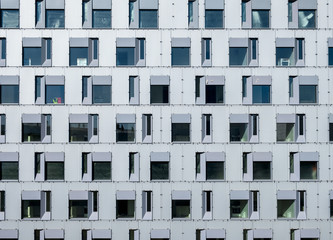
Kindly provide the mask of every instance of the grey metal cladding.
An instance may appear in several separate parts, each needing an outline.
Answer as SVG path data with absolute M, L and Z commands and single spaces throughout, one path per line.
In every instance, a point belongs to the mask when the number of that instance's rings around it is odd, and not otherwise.
M 271 85 L 272 83 L 272 77 L 270 76 L 252 76 L 252 84 L 255 85 Z
M 230 193 L 230 199 L 233 200 L 248 200 L 250 195 L 249 191 L 245 190 L 231 190 Z
M 175 200 L 190 200 L 191 198 L 191 191 L 185 191 L 177 190 L 173 190 L 172 193 L 172 199 Z
M 22 114 L 22 122 L 25 123 L 41 123 L 41 114 Z
M 217 162 L 220 161 L 225 161 L 225 153 L 223 152 L 208 152 L 205 154 L 206 160 L 207 161 Z
M 295 39 L 293 38 L 277 38 L 276 41 L 276 47 L 295 47 Z
M 230 114 L 230 123 L 248 123 L 249 121 L 249 115 L 247 114 Z
M 301 10 L 305 10 L 307 9 L 312 10 L 317 9 L 317 0 L 298 0 L 298 8 Z
M 45 154 L 45 161 L 56 162 L 63 162 L 65 160 L 65 156 L 64 152 L 47 152 L 43 153 Z
M 225 230 L 223 229 L 207 229 L 206 232 L 206 238 L 209 239 L 216 239 L 225 238 Z
M 328 47 L 333 47 L 333 38 L 328 38 Z
M 259 10 L 269 10 L 271 7 L 271 0 L 253 0 L 251 1 L 252 5 L 252 9 Z
M 22 41 L 23 47 L 41 47 L 42 45 L 42 38 L 23 38 Z
M 46 238 L 49 239 L 59 239 L 64 238 L 64 230 L 62 229 L 48 229 L 44 230 L 44 236 L 46 240 Z
M 70 114 L 69 117 L 69 122 L 72 123 L 88 123 L 88 114 Z
M 298 76 L 299 84 L 302 85 L 318 85 L 319 79 L 318 81 L 318 76 Z
M 18 85 L 19 83 L 19 76 L 0 76 L 0 85 Z
M 295 114 L 277 114 L 276 119 L 277 117 L 277 123 L 295 123 L 296 119 L 296 118 Z
M 19 9 L 19 0 L 1 0 L 0 3 L 1 10 L 2 9 Z
M 172 114 L 172 123 L 190 123 L 191 121 L 191 115 L 189 114 Z
M 112 237 L 112 231 L 108 229 L 93 229 L 92 232 L 92 237 L 98 239 L 111 239 Z
M 45 83 L 48 85 L 64 85 L 65 81 L 65 77 L 63 76 L 45 76 L 45 80 L 46 78 Z
M 135 47 L 136 39 L 134 38 L 117 38 L 116 43 L 117 47 Z
M 93 75 L 92 80 L 93 85 L 112 85 L 112 76 L 94 76 Z
M 138 0 L 140 1 L 139 4 L 139 8 L 142 9 L 150 9 L 157 10 L 158 8 L 158 0 Z
M 93 2 L 93 9 L 111 9 L 112 7 L 112 1 L 110 0 L 92 0 Z
M 190 47 L 191 45 L 191 39 L 189 38 L 172 38 L 172 39 L 171 43 L 172 47 Z
M 151 239 L 169 239 L 170 237 L 170 230 L 168 229 L 152 229 L 150 235 Z
M 137 192 L 133 191 L 117 191 L 116 196 L 118 201 L 119 200 L 135 200 L 135 193 Z
M 8 161 L 13 162 L 19 161 L 19 153 L 17 152 L 0 152 L 0 162 Z
M 3 229 L 0 229 L 0 239 L 18 239 L 18 230 L 16 229 L 7 229 L 9 230 L 5 229 L 7 230 Z
M 224 85 L 225 83 L 225 77 L 223 76 L 206 76 L 206 85 Z
M 229 41 L 229 47 L 248 47 L 249 43 L 249 42 L 248 38 L 230 38 Z
M 296 199 L 296 191 L 292 190 L 278 190 L 277 195 L 277 199 L 280 200 L 285 200 Z
M 134 114 L 117 114 L 116 119 L 117 117 L 117 123 L 135 123 L 136 121 L 136 115 Z
M 170 77 L 168 76 L 151 76 L 150 79 L 150 84 L 153 85 L 169 85 L 170 83 Z
M 151 152 L 150 157 L 151 161 L 155 162 L 159 161 L 160 162 L 169 162 L 170 158 L 170 153 L 168 152 Z
M 224 0 L 206 0 L 205 3 L 205 9 L 210 10 L 223 10 L 224 8 L 225 3 Z
M 64 0 L 46 0 L 46 9 L 64 9 L 65 7 Z
M 89 38 L 70 38 L 70 47 L 88 47 L 89 45 Z

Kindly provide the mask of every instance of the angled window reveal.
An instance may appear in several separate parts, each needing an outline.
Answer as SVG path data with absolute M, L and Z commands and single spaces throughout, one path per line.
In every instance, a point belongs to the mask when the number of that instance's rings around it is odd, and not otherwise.
M 306 126 L 305 124 L 306 118 L 305 114 L 278 114 L 277 117 L 277 142 L 305 142 L 305 134 Z
M 111 28 L 111 13 L 112 1 L 110 0 L 82 0 L 82 27 L 85 28 L 101 28 L 99 29 L 107 28 Z
M 98 56 L 99 42 L 98 38 L 70 38 L 69 48 L 69 65 L 72 66 L 98 66 L 98 62 L 99 57 Z
M 195 157 L 196 165 L 196 180 L 199 181 L 221 181 L 225 180 L 225 153 L 223 152 L 207 152 L 205 153 L 197 152 Z
M 258 66 L 259 62 L 259 52 L 258 39 L 256 38 L 230 38 L 229 41 L 229 66 Z
M 82 155 L 82 181 L 110 181 L 111 179 L 111 153 L 109 152 L 95 152 L 91 153 L 83 152 Z
M 270 27 L 270 16 L 271 4 L 271 0 L 242 0 L 242 27 L 245 28 L 262 29 L 266 29 Z
M 260 205 L 259 196 L 259 191 L 236 191 L 234 190 L 230 192 L 230 218 L 235 219 L 259 219 L 259 203 Z
M 244 76 L 242 77 L 242 81 L 243 87 L 242 85 L 243 93 L 242 91 L 243 100 L 243 104 L 270 104 L 271 102 L 271 88 L 272 80 L 271 76 Z
M 21 219 L 25 219 L 46 220 L 50 220 L 51 218 L 51 192 L 49 191 L 22 191 L 22 210 Z
M 158 28 L 158 7 L 159 1 L 157 0 L 129 0 L 129 28 L 137 28 L 150 29 L 154 29 Z
M 244 152 L 242 158 L 243 156 L 243 180 L 246 181 L 268 181 L 272 180 L 272 153 L 270 152 L 254 152 L 250 153 Z
M 35 20 L 36 28 L 64 28 L 65 26 L 65 14 L 64 7 L 65 9 L 64 0 L 36 0 L 35 4 Z
M 288 0 L 288 20 L 289 28 L 310 29 L 315 29 L 317 26 L 317 0 Z
M 243 142 L 258 143 L 259 141 L 259 115 L 257 114 L 231 114 L 230 117 L 230 142 Z
M 145 38 L 117 38 L 116 45 L 116 66 L 145 66 L 146 64 L 146 42 Z
M 223 104 L 224 102 L 225 81 L 225 77 L 223 76 L 196 76 L 195 81 L 196 104 Z
M 110 76 L 83 76 L 82 79 L 82 103 L 85 104 L 111 104 L 112 102 L 112 77 Z
M 35 103 L 38 104 L 53 104 L 51 105 L 59 104 L 63 104 L 65 103 L 64 86 L 64 76 L 36 76 L 35 79 Z
M 29 143 L 33 143 L 37 142 L 44 143 L 51 143 L 52 122 L 52 118 L 51 114 L 23 114 L 22 117 L 22 142 Z
M 52 39 L 50 38 L 23 38 L 23 47 L 22 62 L 22 66 L 51 66 L 52 62 Z
M 70 191 L 69 194 L 69 219 L 76 219 L 81 220 L 85 219 L 92 220 L 98 220 L 98 210 L 99 206 L 98 201 L 98 192 L 96 191 Z
M 35 157 L 34 162 L 35 162 L 34 166 L 35 170 L 35 181 L 63 181 L 64 179 L 64 153 L 58 152 L 36 152 L 34 156 Z
M 317 104 L 318 102 L 318 77 L 316 76 L 290 76 L 289 79 L 289 100 L 290 104 Z
M 69 142 L 82 142 L 97 143 L 98 141 L 98 118 L 99 118 L 97 114 L 70 114 L 69 119 Z
M 276 66 L 286 67 L 291 66 L 304 66 L 305 64 L 305 42 L 304 38 L 277 38 L 276 41 Z
M 277 218 L 280 219 L 306 219 L 306 191 L 301 191 L 283 190 L 279 190 L 277 193 Z

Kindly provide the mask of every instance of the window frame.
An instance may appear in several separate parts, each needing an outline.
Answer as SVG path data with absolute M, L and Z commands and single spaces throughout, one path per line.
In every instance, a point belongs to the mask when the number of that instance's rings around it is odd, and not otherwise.
M 116 193 L 116 212 L 115 210 L 116 216 L 116 220 L 121 220 L 119 221 L 126 220 L 124 221 L 132 220 L 136 220 L 136 199 L 136 192 L 134 191 L 123 191 L 118 190 Z M 127 206 L 129 203 L 128 201 L 134 201 L 133 217 L 119 217 L 119 208 L 118 210 L 119 205 L 119 201 L 127 201 Z
M 238 143 L 236 144 L 243 143 L 259 143 L 259 131 L 260 133 L 259 127 L 260 117 L 259 119 L 259 114 L 230 114 L 229 119 L 230 120 L 229 127 L 229 139 L 230 143 Z M 244 140 L 236 141 L 232 140 L 231 130 L 232 128 L 231 124 L 246 124 L 244 135 L 246 134 L 247 136 L 247 140 L 242 141 Z
M 309 1 L 305 0 L 289 0 L 288 3 L 288 28 L 291 29 L 316 29 L 317 27 L 318 22 L 317 5 L 317 0 L 313 0 Z M 315 27 L 313 28 L 305 28 L 299 27 L 299 12 L 305 10 L 311 10 L 315 12 Z M 290 12 L 292 15 L 291 17 L 289 14 Z
M 241 14 L 242 24 L 242 28 L 249 29 L 270 29 L 271 25 L 271 0 L 242 0 L 242 16 Z M 257 28 L 253 27 L 253 15 L 252 15 L 254 10 L 257 11 L 268 11 L 269 13 L 269 23 L 268 21 L 269 26 L 267 27 L 261 27 Z
M 60 0 L 56 1 L 52 0 L 37 0 L 39 1 L 35 1 L 35 27 L 37 28 L 56 29 L 64 29 L 65 27 L 65 7 L 64 0 Z M 55 11 L 53 10 L 59 11 L 63 11 L 63 15 L 64 19 L 63 18 L 64 23 L 64 26 L 62 27 L 48 27 L 47 24 L 47 11 Z M 37 2 L 40 2 L 41 11 L 39 17 L 37 17 Z
M 320 180 L 319 171 L 319 166 L 320 168 L 319 161 L 319 153 L 317 152 L 290 152 L 290 158 L 289 156 L 290 165 L 289 169 L 290 175 L 290 181 L 294 181 L 311 182 L 319 181 Z M 301 171 L 300 166 L 302 162 L 316 162 L 317 166 L 316 167 L 316 179 L 301 179 Z M 292 166 L 293 167 L 293 172 L 291 169 Z M 290 160 L 293 159 L 293 162 Z
M 136 143 L 137 138 L 136 133 L 137 128 L 136 123 L 136 115 L 134 114 L 117 114 L 116 117 L 116 142 L 119 143 L 129 144 L 130 143 Z M 128 140 L 123 141 L 119 139 L 120 137 L 119 133 L 120 134 L 122 134 L 122 132 L 118 132 L 118 124 L 134 124 L 134 130 L 133 135 L 134 133 L 133 139 L 132 141 Z
M 270 76 L 243 76 L 242 79 L 242 85 L 243 83 L 242 90 L 242 101 L 244 105 L 271 105 L 272 103 L 272 77 Z M 253 91 L 253 87 L 255 86 L 268 86 L 270 87 L 269 96 L 269 103 L 254 103 L 253 100 L 254 96 Z
M 146 65 L 146 39 L 143 37 L 140 37 L 136 38 L 117 38 L 116 41 L 116 66 L 119 67 L 134 67 L 132 66 L 141 67 L 145 67 Z M 118 50 L 122 48 L 129 48 L 133 50 L 133 63 L 135 64 L 124 64 L 120 62 L 120 57 L 118 51 Z M 142 51 L 143 49 L 143 56 L 141 55 Z
M 305 65 L 305 38 L 276 38 L 276 62 L 275 66 L 278 67 L 304 67 Z M 282 51 L 283 49 L 293 48 L 293 51 L 289 58 L 279 58 L 278 60 L 278 50 Z M 283 64 L 288 63 L 288 66 Z M 294 64 L 292 64 L 293 62 L 294 60 Z
M 168 152 L 151 152 L 150 155 L 150 181 L 155 182 L 166 182 L 170 181 L 170 168 L 171 170 L 170 163 L 170 153 Z M 153 179 L 152 176 L 152 163 L 167 163 L 168 165 L 168 174 L 167 172 L 168 178 L 166 179 Z
M 191 117 L 191 115 L 189 114 L 172 114 L 171 117 L 171 142 L 175 144 L 187 143 L 191 143 L 192 139 Z M 174 128 L 176 124 L 187 124 L 188 126 L 188 136 L 188 140 L 177 140 L 173 138 L 177 138 L 178 134 L 174 132 L 176 129 L 174 129 Z
M 82 181 L 85 182 L 108 182 L 112 181 L 112 156 L 111 152 L 82 152 L 82 167 L 81 165 L 82 173 Z M 94 170 L 94 166 L 93 165 L 95 162 L 110 163 L 110 179 L 94 179 L 94 173 L 93 175 Z M 85 173 L 84 169 L 84 165 L 83 163 L 84 159 L 84 155 L 88 156 L 87 157 L 87 170 Z
M 172 220 L 178 221 L 181 220 L 191 220 L 192 218 L 192 208 L 191 191 L 187 191 L 173 190 L 171 196 L 171 216 Z M 189 201 L 189 217 L 175 217 L 173 214 L 174 210 L 173 208 L 176 201 Z
M 289 76 L 289 102 L 290 104 L 309 105 L 315 105 L 319 103 L 318 101 L 319 97 L 319 93 L 318 89 L 319 89 L 318 85 L 319 83 L 318 76 Z M 300 103 L 300 97 L 301 93 L 300 88 L 302 86 L 314 86 L 316 87 L 315 98 L 315 102 L 313 103 L 307 102 L 309 103 Z
M 112 103 L 112 76 L 82 76 L 82 104 L 85 105 L 111 105 Z M 93 88 L 95 86 L 99 86 L 97 85 L 104 86 L 110 86 L 110 103 L 94 103 Z M 87 95 L 85 97 L 85 90 Z
M 35 76 L 35 104 L 40 104 L 55 105 L 64 105 L 65 103 L 65 77 L 63 76 Z M 64 97 L 60 104 L 58 100 L 57 101 L 53 101 L 53 104 L 51 103 L 47 103 L 46 96 L 47 91 L 46 88 L 48 86 L 63 86 L 64 90 L 63 95 Z M 40 88 L 40 96 L 37 96 L 37 87 Z M 38 87 L 37 78 L 40 78 L 40 84 Z
M 278 190 L 277 193 L 277 203 L 280 201 L 288 200 L 290 201 L 294 201 L 295 210 L 294 215 L 296 217 L 287 218 L 279 217 L 278 214 L 279 213 L 278 204 L 277 205 L 277 219 L 280 220 L 293 219 L 302 220 L 306 219 L 306 212 L 307 204 L 306 191 L 302 190 L 296 190 L 298 191 L 290 190 Z M 300 194 L 304 194 L 304 203 L 301 207 L 300 200 Z M 304 208 L 304 211 L 301 210 L 302 207 Z
M 112 27 L 112 0 L 82 0 L 82 28 L 85 29 L 111 29 Z M 110 11 L 110 26 L 104 27 L 103 28 L 99 27 L 94 27 L 94 11 L 99 11 L 97 10 Z M 87 3 L 87 7 L 86 12 L 84 8 L 85 8 L 84 1 L 85 2 Z M 83 14 L 87 12 L 87 15 Z
M 170 103 L 170 77 L 168 76 L 151 76 L 150 79 L 150 104 L 153 105 L 169 105 Z M 166 103 L 158 103 L 152 102 L 152 86 L 159 86 L 168 87 L 168 102 Z M 164 98 L 164 93 L 162 90 L 162 101 Z
M 90 190 L 88 191 L 69 191 L 68 203 L 68 218 L 70 221 L 81 220 L 87 220 L 85 219 L 92 220 L 98 220 L 99 218 L 99 192 L 94 190 Z M 87 201 L 87 218 L 77 217 L 79 218 L 73 217 L 71 217 L 71 201 Z M 94 194 L 97 194 L 97 211 L 94 211 Z
M 65 165 L 63 168 L 63 172 L 64 178 L 62 179 L 53 179 L 51 180 L 47 179 L 46 174 L 46 164 L 50 162 L 53 163 L 63 163 L 64 165 L 65 160 L 65 156 L 64 152 L 35 152 L 34 157 L 35 162 L 34 167 L 34 173 L 35 171 L 34 180 L 37 181 L 57 182 L 60 182 L 65 181 Z M 37 169 L 36 162 L 37 164 L 36 159 L 38 154 L 40 154 L 39 165 L 39 170 Z
M 196 166 L 196 168 L 200 167 L 200 172 L 199 169 L 196 169 L 196 181 L 201 182 L 222 182 L 226 180 L 226 166 L 225 161 L 226 159 L 225 152 L 197 152 L 195 156 Z M 207 170 L 206 170 L 208 162 L 218 162 L 223 163 L 223 178 L 221 179 L 207 179 Z
M 6 1 L 1 1 L 0 11 L 1 17 L 1 28 L 6 29 L 16 29 L 20 28 L 20 6 L 19 0 L 4 0 Z M 16 27 L 3 27 L 3 11 L 8 11 L 6 10 L 11 11 L 17 11 L 18 15 L 18 26 Z
M 235 220 L 258 220 L 260 215 L 260 195 L 259 190 L 253 190 L 249 191 L 245 190 L 233 190 L 231 191 L 230 192 L 230 219 Z M 232 217 L 232 201 L 247 201 L 247 217 Z M 257 205 L 255 209 L 254 205 L 255 199 L 257 199 L 256 203 Z
M 69 143 L 74 143 L 72 144 L 79 143 L 98 143 L 99 139 L 99 115 L 97 114 L 70 114 L 69 117 L 69 133 L 68 131 L 69 137 Z M 87 137 L 88 137 L 87 141 L 75 141 L 71 140 L 71 124 L 81 124 L 79 123 L 86 124 L 87 124 Z M 94 134 L 94 123 L 96 119 L 97 121 L 97 135 Z
M 159 27 L 159 1 L 157 0 L 129 0 L 129 28 L 132 29 L 158 29 Z M 141 11 L 155 11 L 157 15 L 157 18 L 156 27 L 141 27 L 141 22 L 140 15 Z M 131 9 L 131 6 L 130 1 L 133 5 L 133 9 Z
M 276 135 L 277 143 L 304 143 L 306 142 L 306 115 L 304 114 L 277 114 L 276 119 L 277 123 L 276 127 L 277 127 L 276 131 Z M 293 134 L 294 138 L 293 141 L 278 141 L 278 124 L 293 124 Z M 303 123 L 301 123 L 301 118 L 303 119 Z M 301 130 L 301 128 L 303 124 L 303 128 Z
M 230 38 L 229 41 L 229 67 L 258 67 L 259 65 L 259 42 L 258 38 Z M 246 47 L 246 55 L 244 59 L 242 60 L 247 60 L 245 64 L 232 63 L 232 59 L 236 57 L 231 55 L 233 55 L 231 51 L 237 49 L 239 50 L 244 48 L 245 49 Z M 253 48 L 255 45 L 255 49 Z
M 52 141 L 52 115 L 50 114 L 22 114 L 22 120 L 21 118 L 22 128 L 21 132 L 22 138 L 21 137 L 22 143 L 51 143 Z M 27 124 L 40 124 L 40 141 L 30 141 L 28 135 L 28 139 L 26 142 L 24 139 L 24 125 Z M 48 134 L 48 130 L 49 132 L 51 134 Z M 50 122 L 47 121 L 49 120 Z M 48 129 L 49 126 L 49 130 Z
M 273 175 L 272 167 L 273 161 L 272 152 L 244 152 L 242 157 L 247 159 L 243 159 L 243 181 L 258 182 L 268 182 L 273 181 L 273 178 L 272 173 Z M 257 162 L 270 162 L 270 179 L 254 179 L 254 163 Z M 246 167 L 246 172 L 245 170 Z
M 53 55 L 52 46 L 52 38 L 23 38 L 22 41 L 22 67 L 51 67 L 52 65 L 52 53 Z M 25 64 L 26 59 L 24 54 L 24 50 L 31 48 L 40 48 L 41 53 L 40 60 L 41 60 L 41 64 L 31 64 L 33 58 L 29 58 L 29 64 Z
M 195 79 L 195 103 L 198 105 L 224 105 L 225 103 L 225 77 L 223 76 L 196 76 Z M 207 103 L 207 99 L 206 94 L 207 90 L 207 86 L 212 86 L 222 86 L 223 90 L 222 97 L 222 103 Z
M 98 67 L 99 65 L 99 38 L 70 38 L 69 41 L 69 67 Z M 83 49 L 83 48 L 87 50 L 87 57 L 85 58 L 75 58 L 76 60 L 76 65 L 73 65 L 71 62 L 72 57 L 74 58 L 75 56 L 71 56 L 71 51 L 75 49 L 80 49 L 78 48 Z M 86 59 L 86 64 L 78 64 L 78 59 Z M 97 54 L 97 60 L 95 57 Z
M 191 38 L 172 38 L 171 41 L 171 67 L 191 67 Z M 173 63 L 173 59 L 178 57 L 173 55 L 173 50 L 179 48 L 186 48 L 188 52 L 188 64 L 177 64 Z M 197 1 L 199 0 L 194 0 Z
M 52 197 L 52 195 L 51 191 L 47 191 L 43 190 L 44 191 L 22 191 L 21 200 L 22 206 L 21 219 L 24 220 L 30 220 L 28 221 L 35 220 L 51 220 Z M 27 217 L 25 218 L 23 214 L 24 210 L 23 208 L 24 204 L 22 203 L 25 201 L 39 201 L 40 215 L 40 217 Z M 49 205 L 50 209 L 48 209 L 48 203 L 49 201 Z

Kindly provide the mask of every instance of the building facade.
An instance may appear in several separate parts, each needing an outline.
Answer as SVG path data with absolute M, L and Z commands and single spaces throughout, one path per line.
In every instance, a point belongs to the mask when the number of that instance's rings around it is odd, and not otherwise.
M 55 239 L 78 240 L 108 239 L 119 240 L 154 240 L 158 239 L 181 240 L 247 240 L 260 239 L 325 240 L 332 239 L 333 195 L 332 144 L 333 138 L 333 80 L 333 4 L 327 0 L 0 0 L 0 239 L 33 240 Z

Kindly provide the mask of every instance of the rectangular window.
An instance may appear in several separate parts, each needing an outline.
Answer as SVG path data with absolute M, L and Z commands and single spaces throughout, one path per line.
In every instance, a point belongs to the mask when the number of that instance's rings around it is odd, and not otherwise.
M 258 142 L 258 125 L 259 123 L 257 114 L 243 115 L 239 114 L 232 114 L 230 117 L 230 142 Z
M 119 114 L 117 115 L 116 134 L 116 141 L 119 142 L 135 142 L 135 136 L 136 128 L 135 115 L 133 114 Z
M 19 77 L 17 76 L 3 76 L 1 77 L 0 78 L 0 104 L 18 104 L 19 102 Z
M 19 0 L 13 0 L 11 1 L 6 1 L 2 2 L 0 7 L 1 21 L 1 27 L 4 28 L 19 28 Z
M 64 4 L 64 0 L 57 1 L 47 0 L 37 0 L 36 3 L 36 13 L 35 11 L 36 19 L 35 17 L 36 23 L 35 21 L 36 28 L 64 28 L 65 22 Z
M 190 52 L 191 46 L 191 42 L 190 38 L 173 38 L 172 40 L 171 47 L 172 45 L 171 54 L 171 66 L 190 66 L 190 56 L 191 56 Z
M 82 181 L 107 181 L 111 180 L 111 153 L 105 152 L 84 153 L 86 152 L 82 153 Z
M 62 76 L 36 76 L 35 79 L 35 100 L 36 104 L 64 104 L 64 77 Z
M 304 38 L 291 39 L 283 38 L 280 38 L 276 39 L 276 65 L 279 66 L 304 66 L 304 57 L 305 53 L 304 51 L 305 45 L 304 47 L 305 42 Z
M 328 64 L 329 66 L 333 66 L 333 47 L 330 46 L 328 49 Z M 333 46 L 333 43 L 332 44 Z
M 271 76 L 243 76 L 242 80 L 243 104 L 270 104 L 271 102 L 271 88 L 272 80 Z
M 298 26 L 299 28 L 312 29 L 316 28 L 316 10 L 299 10 L 298 13 Z
M 150 156 L 150 179 L 153 180 L 168 180 L 169 178 L 169 153 L 167 152 L 152 152 Z
M 317 101 L 318 97 L 318 77 L 316 76 L 290 76 L 289 79 L 289 100 L 290 104 L 315 104 L 319 101 Z
M 246 181 L 264 181 L 271 180 L 272 178 L 271 173 L 272 175 L 272 154 L 269 152 L 254 152 L 252 153 L 243 153 L 243 180 Z
M 99 29 L 107 28 L 111 28 L 111 12 L 112 14 L 111 5 L 111 0 L 100 1 L 96 0 L 82 0 L 82 27 L 85 28 L 101 28 Z
M 116 211 L 116 218 L 119 219 L 134 219 L 135 217 L 135 191 L 117 191 Z
M 270 22 L 270 11 L 268 10 L 252 10 L 252 28 L 269 28 Z
M 129 3 L 129 28 L 137 28 L 154 29 L 158 28 L 158 0 L 130 0 Z
M 191 200 L 190 191 L 172 191 L 172 219 L 190 219 L 191 217 Z
M 143 114 L 142 117 L 142 142 L 147 143 L 151 143 L 153 141 L 152 136 L 153 127 L 152 114 Z
M 169 102 L 169 88 L 170 80 L 169 76 L 151 76 L 150 79 L 150 104 L 168 104 Z
M 171 141 L 174 142 L 190 142 L 190 131 L 191 119 L 190 115 L 186 114 L 173 114 L 172 117 L 172 132 Z
M 158 28 L 158 11 L 156 10 L 141 10 L 140 8 L 139 13 L 139 27 L 142 28 L 150 29 L 154 29 Z
M 139 76 L 129 76 L 129 104 L 131 104 L 136 105 L 140 103 L 140 91 L 139 80 Z
M 318 180 L 318 172 L 319 158 L 319 154 L 316 152 L 291 152 L 290 155 L 290 180 L 293 181 L 309 181 Z
M 282 190 L 278 191 L 277 202 L 277 217 L 280 218 L 302 219 L 306 219 L 305 208 L 306 196 L 306 192 L 304 191 L 280 191 Z
M 116 65 L 119 66 L 144 66 L 146 65 L 145 54 L 145 39 L 143 38 L 117 38 L 116 49 Z
M 199 5 L 198 0 L 188 0 L 188 27 L 191 29 L 200 27 L 199 26 Z
M 85 104 L 111 104 L 112 102 L 112 80 L 111 76 L 83 76 L 82 79 L 82 103 Z
M 69 142 L 98 142 L 98 115 L 96 114 L 71 114 L 69 120 Z
M 98 39 L 94 38 L 70 38 L 69 60 L 69 65 L 72 66 L 98 66 L 98 46 L 99 42 Z
M 142 215 L 144 220 L 152 220 L 152 216 L 153 202 L 152 195 L 153 197 L 152 191 L 143 191 L 142 194 Z
M 229 66 L 258 66 L 258 39 L 232 38 L 229 41 Z
M 69 217 L 70 219 L 75 218 L 87 218 L 88 216 L 88 200 L 70 200 L 69 203 L 70 214 Z
M 297 115 L 289 114 L 278 114 L 277 119 L 277 141 L 280 142 L 305 142 L 305 115 L 303 114 L 295 114 Z M 295 125 L 297 126 L 299 127 L 295 127 Z
M 139 153 L 135 152 L 130 152 L 129 155 L 129 180 L 132 181 L 139 181 L 140 161 L 139 163 Z
M 50 209 L 51 211 L 51 192 L 49 191 L 23 191 L 22 194 L 22 207 L 21 218 L 24 219 L 29 219 L 31 218 L 43 220 L 50 220 L 51 216 Z
M 96 191 L 70 191 L 69 194 L 69 219 L 81 219 L 98 220 L 98 192 Z
M 50 143 L 51 141 L 51 115 L 49 114 L 23 114 L 22 117 L 22 142 L 37 142 Z
M 4 114 L 0 114 L 0 143 L 5 143 L 6 141 L 6 115 Z
M 5 191 L 0 191 L 0 220 L 4 220 L 5 204 Z
M 269 0 L 260 0 L 262 1 L 254 0 L 242 0 L 242 27 L 245 28 L 261 29 L 265 29 L 270 27 L 270 19 L 271 1 Z
M 205 153 L 196 153 L 196 180 L 199 181 L 219 181 L 224 180 L 225 176 L 225 157 L 224 153 L 218 152 L 209 152 Z
M 25 66 L 51 66 L 52 44 L 52 42 L 50 38 L 23 38 L 23 46 L 22 65 Z
M 231 191 L 230 194 L 230 218 L 253 219 L 259 219 L 259 191 Z
M 6 38 L 0 38 L 0 66 L 6 66 L 6 44 L 7 46 L 6 42 Z
M 224 1 L 221 0 L 219 1 L 206 0 L 205 3 L 205 28 L 216 29 L 225 27 L 224 26 Z
M 210 114 L 203 114 L 202 117 L 202 142 L 204 143 L 208 143 L 212 142 L 212 131 L 213 133 L 212 126 L 212 115 Z

